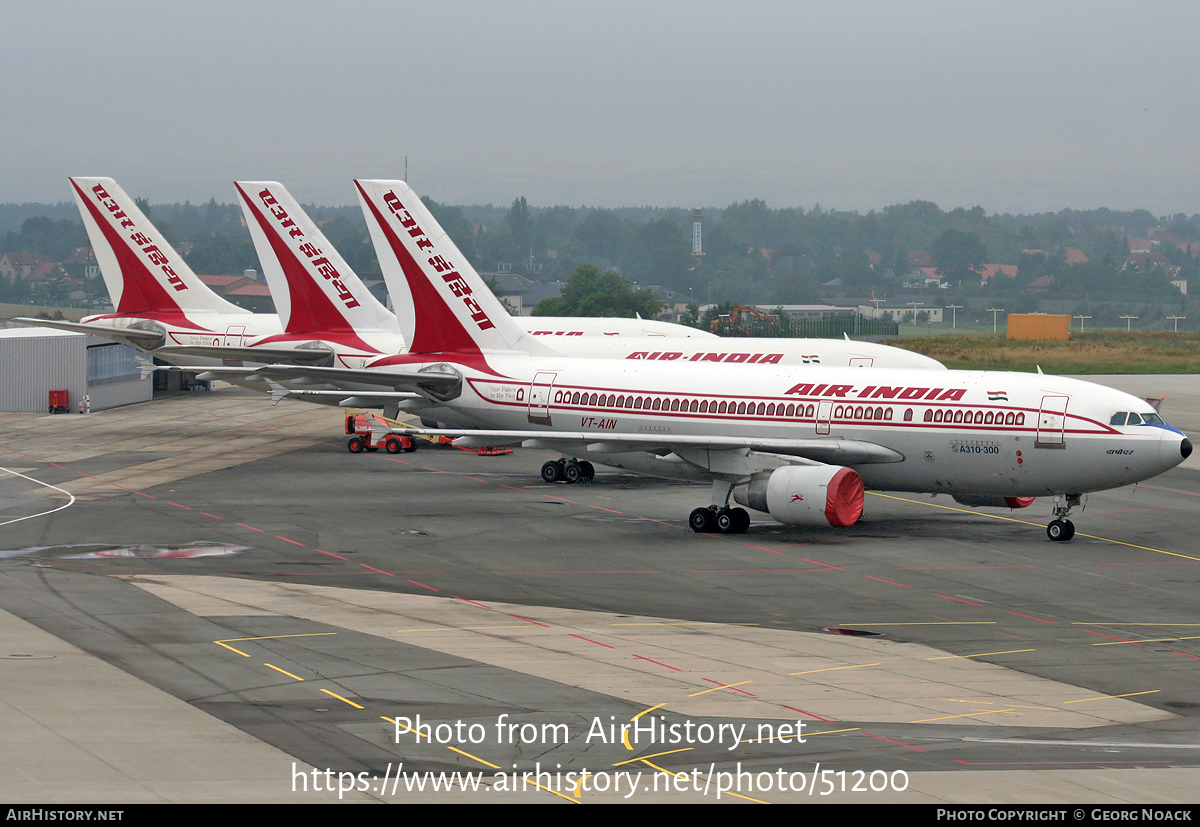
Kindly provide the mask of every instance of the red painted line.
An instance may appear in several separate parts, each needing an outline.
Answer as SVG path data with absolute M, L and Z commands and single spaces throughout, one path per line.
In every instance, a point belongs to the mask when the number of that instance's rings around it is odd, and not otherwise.
M 253 527 L 239 522 L 237 525 L 256 531 L 256 532 L 265 533 L 264 530 Z
M 1192 655 L 1181 652 L 1174 650 L 1169 650 L 1176 654 L 1190 658 L 1196 659 L 1200 659 L 1200 656 Z
M 725 685 L 718 681 L 706 678 L 702 678 L 704 680 L 732 690 L 751 697 L 758 697 L 752 693 L 731 686 Z
M 75 473 L 80 474 L 78 475 L 86 477 L 91 478 L 96 478 L 92 475 L 84 472 L 75 471 Z
M 187 510 L 193 510 L 191 507 L 179 504 L 172 501 L 166 501 L 164 500 L 167 504 Z
M 1135 642 L 1133 640 L 1118 637 L 1085 629 L 1084 632 L 1107 638 L 1120 641 L 1127 642 Z
M 655 523 L 665 526 L 674 528 L 675 526 L 671 523 L 653 519 L 639 516 L 638 515 L 637 519 Z
M 971 766 L 1046 766 L 1069 765 L 1080 765 L 1133 764 L 1137 765 L 1146 764 L 1163 764 L 1174 763 L 1170 760 L 1132 761 L 1075 761 L 1053 762 L 970 762 L 959 759 L 951 759 L 956 763 Z
M 574 634 L 570 634 L 570 636 L 575 637 L 582 640 L 611 649 L 616 649 L 613 646 L 596 641 L 590 639 L 579 635 Z
M 864 731 L 863 734 L 869 737 L 905 747 L 916 751 L 925 752 L 926 750 L 913 746 L 891 739 L 873 735 Z
M 64 466 L 57 463 L 50 462 L 49 464 L 64 470 L 71 470 Z
M 783 552 L 748 543 L 742 543 L 744 546 L 777 554 L 782 556 Z
M 949 567 L 931 567 L 909 568 L 898 568 L 899 571 L 920 571 L 961 570 L 992 569 L 1027 568 L 1035 568 L 1035 565 L 1009 565 L 1007 566 L 971 566 Z
M 141 496 L 151 499 L 157 500 L 158 498 L 151 495 L 145 494 L 139 491 L 135 491 L 134 494 Z
M 801 714 L 806 715 L 826 723 L 835 723 L 834 719 L 827 719 L 813 713 L 797 709 L 784 704 L 779 704 L 782 707 Z
M 129 490 L 128 488 L 122 485 L 109 481 L 103 481 L 107 484 L 120 488 L 124 490 Z
M 448 473 L 440 469 L 434 468 L 427 466 L 419 466 L 423 469 L 433 471 L 441 473 Z
M 552 628 L 547 624 L 546 624 L 527 618 L 513 614 L 509 614 L 509 616 L 536 625 L 546 628 Z
M 326 551 L 319 549 L 313 549 L 316 551 L 323 554 L 342 560 L 347 561 L 348 558 Z
M 466 475 L 458 475 L 462 478 L 485 483 L 490 482 L 487 480 L 470 476 Z
M 441 591 L 435 588 L 413 580 L 408 580 L 408 582 L 426 589 L 436 592 Z
M 491 610 L 492 608 L 476 601 L 471 600 L 460 596 L 454 596 L 455 598 L 481 607 L 487 609 Z
M 649 658 L 634 654 L 633 657 L 644 660 L 674 671 L 683 671 L 682 669 L 671 666 Z
M 514 571 L 509 573 L 514 574 L 532 574 L 551 575 L 574 574 L 586 574 L 590 575 L 607 574 L 660 574 L 660 571 L 648 570 L 620 570 L 598 571 L 571 570 L 553 571 L 541 571 L 534 570 L 530 571 Z
M 509 488 L 507 489 L 518 491 L 525 493 L 531 493 L 527 489 L 515 487 L 503 484 L 500 484 L 500 487 Z
M 292 544 L 303 547 L 307 547 L 305 544 L 277 535 L 274 538 L 279 539 Z
M 821 568 L 809 569 L 757 569 L 735 570 L 693 570 L 689 573 L 802 573 L 824 571 L 825 569 Z
M 577 502 L 564 498 L 553 495 L 543 495 L 550 499 L 560 500 L 560 501 L 572 504 L 578 504 Z
M 593 505 L 590 505 L 591 508 L 604 511 L 611 513 L 618 514 L 622 514 L 623 512 L 618 511 Z
M 388 457 L 384 457 L 389 461 L 395 462 L 397 463 L 409 465 L 410 463 L 406 461 Z
M 822 566 L 841 571 L 846 571 L 846 569 L 833 565 L 824 563 L 819 561 L 812 560 L 808 558 L 800 558 L 805 561 L 812 563 L 816 565 Z
M 979 607 L 983 607 L 983 604 L 976 603 L 963 599 L 956 598 L 945 595 L 938 593 L 932 593 L 936 596 L 942 597 L 942 598 Z
M 218 515 L 209 514 L 211 513 L 201 511 L 200 513 L 203 515 L 208 516 L 212 518 L 219 520 L 223 518 L 216 516 Z
M 882 578 L 869 575 L 865 575 L 867 578 L 895 585 L 906 588 L 911 588 L 913 587 L 903 584 L 899 583 Z
M 375 572 L 389 576 L 395 576 L 394 574 L 384 571 L 378 569 L 373 567 L 366 564 L 359 564 L 363 567 Z
M 1059 625 L 1057 621 L 1048 620 L 1011 611 L 1006 611 L 1008 614 L 1034 620 L 1045 623 L 1055 625 Z
M 23 453 L 23 455 L 27 457 L 38 461 L 43 461 L 39 458 L 34 456 L 27 453 Z M 78 472 L 76 473 L 80 473 L 82 472 Z M 87 476 L 89 475 L 84 475 Z

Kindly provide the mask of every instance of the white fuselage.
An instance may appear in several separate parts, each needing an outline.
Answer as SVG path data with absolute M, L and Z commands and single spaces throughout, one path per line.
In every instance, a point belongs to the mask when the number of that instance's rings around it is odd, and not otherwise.
M 765 439 L 842 439 L 876 443 L 904 455 L 903 461 L 851 464 L 871 489 L 1028 497 L 1094 491 L 1130 484 L 1159 474 L 1180 463 L 1183 434 L 1167 426 L 1115 426 L 1107 424 L 1118 411 L 1151 412 L 1145 401 L 1095 384 L 1057 377 L 1016 373 L 769 366 L 685 365 L 636 360 L 618 361 L 496 357 L 486 360 L 497 376 L 475 367 L 452 364 L 464 377 L 461 395 L 442 404 L 459 424 L 488 429 L 523 430 L 552 439 L 555 432 L 585 432 L 606 452 L 611 452 L 615 435 L 661 435 L 669 446 L 671 436 L 721 435 Z M 712 451 L 679 450 L 673 452 L 689 463 L 712 472 Z M 613 461 L 585 449 L 580 453 L 604 463 Z M 406 370 L 420 366 L 414 357 L 409 357 Z

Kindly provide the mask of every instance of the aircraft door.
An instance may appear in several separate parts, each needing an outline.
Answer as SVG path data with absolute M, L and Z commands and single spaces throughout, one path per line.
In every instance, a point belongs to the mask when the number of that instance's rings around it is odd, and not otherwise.
M 538 424 L 551 425 L 551 418 L 549 408 L 550 399 L 556 374 L 549 372 L 538 372 L 529 387 L 528 400 L 528 422 Z
M 1043 396 L 1039 416 L 1036 442 L 1037 446 L 1062 446 L 1064 442 L 1064 435 L 1066 420 L 1066 412 L 1069 400 L 1069 396 Z
M 816 417 L 816 434 L 829 434 L 831 418 L 834 403 L 827 401 L 818 402 Z
M 243 345 L 243 339 L 246 329 L 246 325 L 229 325 L 224 335 L 222 345 L 226 347 L 236 347 Z

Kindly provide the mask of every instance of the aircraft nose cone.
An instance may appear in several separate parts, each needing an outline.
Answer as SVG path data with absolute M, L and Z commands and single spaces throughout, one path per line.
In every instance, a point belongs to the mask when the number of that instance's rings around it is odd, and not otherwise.
M 1184 460 L 1190 457 L 1193 449 L 1192 445 L 1189 439 L 1185 437 L 1180 444 L 1180 452 Z

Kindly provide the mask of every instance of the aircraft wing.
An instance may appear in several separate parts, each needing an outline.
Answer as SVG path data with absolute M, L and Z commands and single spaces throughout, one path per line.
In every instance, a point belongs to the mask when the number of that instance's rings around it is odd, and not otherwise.
M 183 369 L 200 372 L 197 377 L 201 379 L 243 378 L 248 379 L 257 377 L 279 380 L 305 380 L 311 383 L 350 384 L 372 386 L 381 390 L 408 391 L 418 394 L 427 394 L 444 399 L 456 397 L 463 379 L 458 374 L 424 371 L 389 372 L 378 370 L 360 370 L 300 365 L 269 364 L 255 367 L 233 366 L 193 368 Z M 371 396 L 371 391 L 347 391 L 346 395 Z
M 905 459 L 904 455 L 878 443 L 834 438 L 828 439 L 789 439 L 711 436 L 631 434 L 584 432 L 395 428 L 390 432 L 403 435 L 452 436 L 456 446 L 474 447 L 524 443 L 528 447 L 554 448 L 558 450 L 583 449 L 591 453 L 626 453 L 635 452 L 666 453 L 677 452 L 749 450 L 797 458 L 825 464 L 846 465 L 899 462 Z
M 219 359 L 269 364 L 284 363 L 329 365 L 335 356 L 329 348 L 292 348 L 259 346 L 181 345 L 158 348 L 154 353 L 156 357 L 167 359 L 174 355 L 201 356 Z
M 81 323 L 25 317 L 16 317 L 10 320 L 14 324 L 35 327 L 46 327 L 68 331 L 94 335 L 115 340 L 121 343 L 152 350 L 163 341 L 164 335 L 161 331 L 111 326 L 98 323 Z

